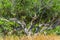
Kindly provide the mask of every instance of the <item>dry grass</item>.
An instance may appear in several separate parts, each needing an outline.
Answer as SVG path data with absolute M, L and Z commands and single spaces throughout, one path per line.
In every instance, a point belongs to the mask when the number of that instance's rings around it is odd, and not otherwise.
M 60 40 L 60 36 L 54 35 L 35 35 L 33 36 L 26 36 L 21 38 L 21 40 Z
M 32 36 L 26 36 L 20 37 L 16 36 L 12 36 L 0 37 L 0 40 L 60 40 L 60 36 L 54 35 L 36 35 Z

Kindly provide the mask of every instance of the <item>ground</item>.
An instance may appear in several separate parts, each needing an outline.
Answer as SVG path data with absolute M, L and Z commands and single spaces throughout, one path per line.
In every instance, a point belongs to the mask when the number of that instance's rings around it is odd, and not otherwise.
M 58 35 L 35 35 L 31 36 L 24 36 L 20 37 L 16 36 L 12 36 L 0 37 L 0 40 L 60 40 L 60 36 Z

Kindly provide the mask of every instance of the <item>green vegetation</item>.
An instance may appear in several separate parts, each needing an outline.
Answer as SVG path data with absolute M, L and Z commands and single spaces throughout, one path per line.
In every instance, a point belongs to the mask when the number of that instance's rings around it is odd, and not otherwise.
M 0 34 L 1 32 L 3 36 L 3 34 L 6 35 L 14 35 L 12 34 L 17 35 L 21 35 L 25 34 L 25 35 L 38 33 L 42 33 L 46 32 L 48 34 L 55 33 L 53 34 L 57 33 L 55 34 L 60 34 L 60 28 L 59 30 L 60 26 L 60 1 L 58 0 L 0 0 Z

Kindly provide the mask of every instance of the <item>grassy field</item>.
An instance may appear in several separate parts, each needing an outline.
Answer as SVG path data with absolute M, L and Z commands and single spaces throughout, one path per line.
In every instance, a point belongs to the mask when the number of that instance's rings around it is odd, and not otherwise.
M 10 36 L 0 37 L 0 40 L 60 40 L 60 36 L 54 35 L 36 35 L 32 36 L 25 36 L 21 37 L 15 36 Z

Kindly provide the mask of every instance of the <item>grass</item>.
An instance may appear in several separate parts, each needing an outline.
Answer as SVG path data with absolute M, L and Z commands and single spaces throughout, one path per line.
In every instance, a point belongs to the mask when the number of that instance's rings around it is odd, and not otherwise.
M 21 37 L 15 36 L 10 36 L 0 37 L 0 40 L 60 40 L 60 36 L 54 35 L 36 35 L 32 36 L 25 36 Z

